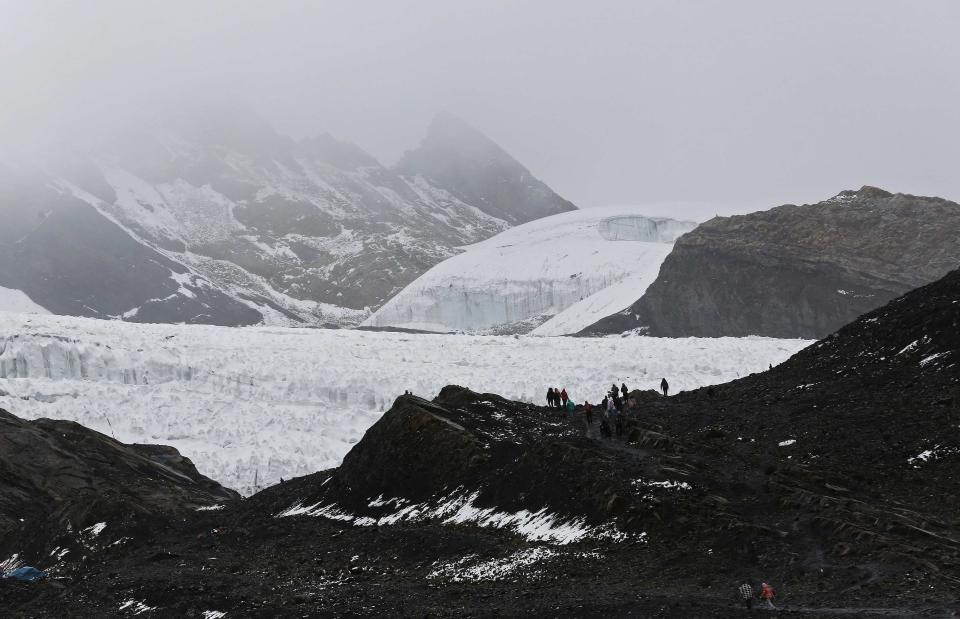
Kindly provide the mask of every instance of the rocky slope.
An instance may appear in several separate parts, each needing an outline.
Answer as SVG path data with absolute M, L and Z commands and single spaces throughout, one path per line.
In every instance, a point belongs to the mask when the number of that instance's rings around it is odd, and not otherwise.
M 57 561 L 59 581 L 18 588 L 6 595 L 6 610 L 14 616 L 101 616 L 106 613 L 201 617 L 215 611 L 229 616 L 338 615 L 743 617 L 733 595 L 740 582 L 772 581 L 784 617 L 954 617 L 960 609 L 954 586 L 960 577 L 960 521 L 957 516 L 960 400 L 960 270 L 867 315 L 772 370 L 730 383 L 666 398 L 635 391 L 639 407 L 628 414 L 624 440 L 603 438 L 579 411 L 571 416 L 450 385 L 432 401 L 403 395 L 346 458 L 340 468 L 285 482 L 218 511 L 203 511 L 147 533 L 107 528 L 83 558 L 69 555 Z M 117 549 L 110 535 L 129 537 Z
M 866 186 L 858 191 L 845 191 L 831 199 L 812 205 L 787 205 L 749 215 L 714 218 L 680 238 L 646 293 L 628 309 L 606 318 L 584 330 L 584 334 L 618 333 L 634 329 L 655 336 L 759 336 L 821 338 L 857 317 L 918 286 L 931 282 L 960 265 L 960 204 L 941 199 L 890 193 Z
M 239 495 L 200 475 L 192 463 L 170 447 L 151 445 L 125 445 L 73 422 L 44 419 L 24 421 L 0 409 L 0 558 L 8 567 L 29 557 L 32 562 L 42 558 L 47 567 L 94 540 L 106 528 L 99 523 L 115 528 L 140 527 L 184 517 L 201 508 L 239 499 Z
M 255 117 L 219 110 L 203 117 L 178 118 L 83 149 L 73 149 L 34 166 L 8 156 L 0 165 L 0 211 L 7 221 L 0 235 L 0 287 L 22 291 L 34 302 L 54 313 L 151 322 L 188 322 L 233 325 L 255 324 L 355 324 L 424 271 L 457 252 L 456 247 L 481 241 L 514 224 L 575 208 L 540 182 L 501 149 L 464 123 L 445 117 L 435 123 L 414 157 L 391 170 L 357 147 L 327 135 L 297 142 L 278 134 Z M 476 189 L 497 179 L 500 193 L 478 193 Z M 448 160 L 445 174 L 434 171 L 426 162 Z

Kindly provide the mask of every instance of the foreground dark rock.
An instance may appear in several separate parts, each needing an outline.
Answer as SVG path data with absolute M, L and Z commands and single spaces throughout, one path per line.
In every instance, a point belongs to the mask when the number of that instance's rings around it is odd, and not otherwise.
M 570 616 L 743 617 L 733 595 L 739 583 L 767 580 L 777 585 L 782 617 L 954 617 L 960 610 L 960 519 L 958 515 L 960 440 L 960 272 L 911 293 L 857 321 L 771 371 L 666 399 L 642 393 L 640 410 L 629 417 L 626 440 L 605 439 L 577 413 L 571 416 L 451 385 L 432 401 L 402 396 L 345 459 L 341 467 L 281 484 L 217 511 L 196 512 L 145 533 L 110 524 L 84 554 L 40 558 L 59 579 L 9 592 L 7 606 L 15 616 L 98 616 L 144 605 L 153 616 L 199 617 L 212 609 L 233 616 Z
M 72 544 L 97 537 L 96 524 L 104 522 L 121 527 L 138 527 L 175 520 L 193 513 L 195 509 L 239 499 L 239 495 L 200 475 L 190 460 L 181 456 L 174 448 L 162 446 L 125 445 L 73 422 L 44 419 L 27 422 L 0 409 L 0 561 L 16 553 L 21 560 L 49 562 L 54 545 L 69 551 Z
M 639 328 L 651 336 L 761 336 L 820 339 L 861 315 L 914 288 L 936 280 L 960 264 L 960 205 L 943 199 L 891 193 L 867 186 L 858 191 L 845 191 L 831 199 L 812 205 L 787 205 L 747 215 L 714 218 L 679 239 L 654 282 L 634 305 L 587 328 L 585 334 L 618 333 Z

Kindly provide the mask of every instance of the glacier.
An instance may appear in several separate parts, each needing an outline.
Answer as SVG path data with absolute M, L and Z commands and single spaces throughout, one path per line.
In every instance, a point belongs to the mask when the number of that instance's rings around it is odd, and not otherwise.
M 611 382 L 626 381 L 630 387 L 654 389 L 664 375 L 677 391 L 727 381 L 778 364 L 811 342 L 762 338 L 671 339 L 636 337 L 580 338 L 516 336 L 426 335 L 352 330 L 153 324 L 0 312 L 0 407 L 28 420 L 42 417 L 72 420 L 127 443 L 171 444 L 194 462 L 202 473 L 247 494 L 283 479 L 333 467 L 406 389 L 430 400 L 448 383 L 524 401 L 541 403 L 547 386 L 565 387 L 576 400 L 599 399 Z
M 551 216 L 512 228 L 484 241 L 464 248 L 464 252 L 438 264 L 407 286 L 362 324 L 369 327 L 396 327 L 441 332 L 456 331 L 503 334 L 532 332 L 538 335 L 573 334 L 596 320 L 595 316 L 618 312 L 638 299 L 655 278 L 676 237 L 696 227 L 695 223 L 641 215 L 637 207 L 607 207 L 580 210 Z

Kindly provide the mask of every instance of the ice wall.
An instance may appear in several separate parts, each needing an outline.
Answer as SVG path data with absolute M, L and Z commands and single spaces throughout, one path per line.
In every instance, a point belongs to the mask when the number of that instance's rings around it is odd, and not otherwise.
M 694 223 L 642 216 L 626 208 L 578 210 L 542 219 L 508 230 L 441 263 L 409 285 L 364 323 L 369 326 L 418 328 L 427 330 L 480 332 L 526 321 L 526 331 L 605 289 L 626 282 L 644 282 L 656 274 L 678 236 L 694 227 Z M 637 294 L 610 311 L 615 312 L 628 306 L 642 294 L 648 282 L 640 286 Z M 607 295 L 618 299 L 622 295 Z

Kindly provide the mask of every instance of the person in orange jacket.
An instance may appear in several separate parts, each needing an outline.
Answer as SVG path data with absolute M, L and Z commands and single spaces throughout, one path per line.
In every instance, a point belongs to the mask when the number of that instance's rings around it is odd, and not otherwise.
M 767 607 L 771 609 L 776 609 L 772 601 L 775 596 L 774 588 L 768 583 L 764 582 L 761 586 L 761 590 L 760 595 L 761 599 L 766 603 Z

